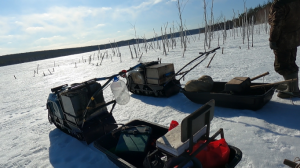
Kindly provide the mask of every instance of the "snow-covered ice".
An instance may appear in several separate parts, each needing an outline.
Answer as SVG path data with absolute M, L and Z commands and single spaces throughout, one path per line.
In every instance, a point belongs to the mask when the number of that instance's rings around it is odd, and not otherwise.
M 0 124 L 0 167 L 116 167 L 104 154 L 95 148 L 93 144 L 87 145 L 57 129 L 54 125 L 49 124 L 47 116 L 46 101 L 51 88 L 59 85 L 85 81 L 97 77 L 108 76 L 138 64 L 138 58 L 131 59 L 130 51 L 128 46 L 120 47 L 122 63 L 119 57 L 112 55 L 112 51 L 108 48 L 108 57 L 104 58 L 101 66 L 95 66 L 101 62 L 97 57 L 98 51 L 91 52 L 32 62 L 0 67 L 1 78 L 0 83 L 0 113 L 1 117 Z M 243 153 L 243 157 L 237 167 L 251 168 L 274 167 L 286 167 L 283 163 L 284 158 L 292 160 L 300 154 L 300 98 L 286 99 L 281 99 L 277 97 L 275 92 L 270 102 L 258 111 L 244 110 L 215 107 L 215 115 L 211 127 L 212 134 L 220 128 L 224 129 L 227 142 L 241 149 Z M 220 37 L 220 47 L 224 49 L 224 54 L 219 49 L 208 69 L 206 67 L 212 55 L 187 75 L 181 83 L 184 84 L 189 80 L 198 78 L 203 75 L 210 75 L 214 81 L 228 81 L 234 77 L 240 76 L 247 77 L 253 77 L 268 71 L 270 75 L 255 81 L 269 83 L 283 81 L 282 77 L 274 71 L 273 65 L 274 57 L 273 52 L 269 49 L 268 36 L 264 31 L 259 33 L 257 25 L 254 37 L 254 47 L 248 48 L 247 43 L 243 44 L 241 36 L 235 37 L 230 36 L 230 31 L 224 46 Z M 180 122 L 185 116 L 202 106 L 189 100 L 181 93 L 180 93 L 169 98 L 160 98 L 132 95 L 129 103 L 123 106 L 117 105 L 114 110 L 113 114 L 118 123 L 126 123 L 135 119 L 142 119 L 168 126 L 171 120 L 176 120 Z M 190 36 L 186 54 L 182 58 L 182 51 L 177 38 L 177 47 L 169 50 L 167 56 L 163 55 L 161 49 L 151 50 L 147 52 L 143 49 L 142 61 L 152 61 L 162 58 L 162 63 L 174 63 L 176 72 L 185 64 L 203 52 L 203 35 Z M 104 92 L 105 101 L 109 101 L 113 99 L 111 91 L 108 87 Z M 212 48 L 218 47 L 217 32 L 212 43 Z M 88 64 L 88 58 L 92 54 L 92 63 Z M 33 74 L 39 64 L 38 74 Z M 299 51 L 297 63 L 300 66 L 299 55 Z M 87 60 L 84 64 L 82 59 Z

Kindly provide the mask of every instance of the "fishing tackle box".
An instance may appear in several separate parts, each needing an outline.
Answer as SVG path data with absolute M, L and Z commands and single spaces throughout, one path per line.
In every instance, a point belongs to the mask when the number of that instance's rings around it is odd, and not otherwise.
M 146 71 L 147 83 L 150 84 L 157 84 L 159 85 L 164 83 L 173 77 L 174 73 L 175 75 L 174 69 L 174 65 L 171 63 L 160 63 L 162 64 L 151 65 L 153 66 L 146 67 Z

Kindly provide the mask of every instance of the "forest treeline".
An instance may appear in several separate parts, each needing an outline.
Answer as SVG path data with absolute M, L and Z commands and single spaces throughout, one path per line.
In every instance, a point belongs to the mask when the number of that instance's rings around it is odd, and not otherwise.
M 62 49 L 50 50 L 38 51 L 22 53 L 0 56 L 0 66 L 10 65 L 15 64 L 40 60 L 58 57 L 69 55 L 82 53 L 99 50 L 99 49 L 103 50 L 104 49 L 115 48 L 117 45 L 118 47 L 135 44 L 138 41 L 145 41 L 141 39 L 130 39 L 132 40 L 118 41 L 120 42 L 106 44 L 89 46 Z
M 64 56 L 69 55 L 82 53 L 94 51 L 101 49 L 101 50 L 106 49 L 124 46 L 145 42 L 146 39 L 131 39 L 127 40 L 111 43 L 99 45 L 88 46 L 62 49 L 38 51 L 22 53 L 12 54 L 0 56 L 0 66 L 3 66 L 28 62 L 46 59 Z M 212 27 L 213 31 L 224 29 L 225 24 L 226 29 L 230 29 L 234 27 L 242 27 L 242 18 L 254 19 L 254 23 L 257 24 L 265 23 L 268 16 L 269 10 L 272 3 L 271 0 L 269 0 L 262 5 L 258 5 L 257 7 L 247 9 L 247 12 L 244 12 L 238 15 L 236 18 L 228 19 L 225 21 L 217 20 Z M 195 34 L 204 33 L 205 29 L 202 28 L 187 30 L 187 35 L 191 35 Z M 157 37 L 148 39 L 146 41 L 150 42 L 163 39 L 161 35 Z M 180 37 L 180 33 L 178 32 L 176 33 L 168 34 L 167 37 Z M 247 17 L 244 16 L 247 15 Z

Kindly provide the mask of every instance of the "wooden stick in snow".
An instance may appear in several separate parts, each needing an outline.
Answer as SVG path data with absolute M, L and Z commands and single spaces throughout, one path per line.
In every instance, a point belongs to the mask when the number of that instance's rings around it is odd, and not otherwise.
M 132 60 L 133 58 L 133 56 L 131 48 L 129 42 L 128 43 L 128 44 L 130 51 Z
M 211 62 L 216 54 L 216 52 L 211 59 L 209 63 L 206 68 L 208 68 Z
M 143 53 L 142 53 L 138 61 L 139 63 L 142 57 Z

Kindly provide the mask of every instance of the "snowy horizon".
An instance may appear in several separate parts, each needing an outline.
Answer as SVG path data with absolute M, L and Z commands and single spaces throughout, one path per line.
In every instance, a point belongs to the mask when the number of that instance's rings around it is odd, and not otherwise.
M 48 122 L 46 103 L 51 88 L 61 85 L 82 82 L 90 79 L 109 76 L 117 73 L 124 69 L 128 69 L 139 63 L 137 58 L 132 59 L 128 45 L 120 48 L 121 58 L 113 55 L 111 49 L 107 49 L 108 57 L 104 57 L 102 65 L 98 65 L 102 61 L 97 58 L 98 51 L 89 52 L 50 59 L 0 67 L 1 78 L 0 83 L 1 98 L 0 113 L 2 117 L 0 121 L 0 150 L 0 167 L 116 167 L 105 154 L 95 148 L 92 144 L 88 145 L 64 133 Z M 292 160 L 296 157 L 300 157 L 300 98 L 286 99 L 281 99 L 277 97 L 275 92 L 271 100 L 263 107 L 256 111 L 220 107 L 216 106 L 214 117 L 211 124 L 211 134 L 215 133 L 219 128 L 223 128 L 226 141 L 231 145 L 238 147 L 243 153 L 243 157 L 236 168 L 287 167 L 283 163 L 284 159 Z M 206 75 L 211 76 L 214 81 L 226 82 L 235 77 L 254 77 L 266 72 L 271 74 L 252 82 L 256 83 L 270 83 L 282 81 L 283 77 L 276 73 L 273 68 L 274 54 L 269 47 L 268 36 L 263 30 L 263 25 L 256 25 L 254 33 L 254 47 L 248 48 L 247 40 L 243 45 L 240 34 L 234 38 L 228 30 L 227 39 L 223 45 L 220 31 L 220 48 L 207 69 L 206 67 L 213 54 L 194 69 L 180 83 L 184 85 L 188 81 Z M 142 119 L 168 127 L 172 119 L 180 123 L 182 119 L 203 105 L 191 102 L 182 92 L 168 98 L 161 98 L 136 95 L 131 94 L 129 104 L 116 106 L 112 114 L 118 123 L 125 123 L 137 119 Z M 141 61 L 154 61 L 161 57 L 163 63 L 174 63 L 176 73 L 184 65 L 204 51 L 203 46 L 204 35 L 202 33 L 199 39 L 199 35 L 189 36 L 190 41 L 187 45 L 187 49 L 183 58 L 178 37 L 177 41 L 177 47 L 168 51 L 166 57 L 160 49 L 150 49 L 147 53 L 142 49 L 143 54 Z M 103 91 L 106 102 L 112 100 L 113 96 L 109 87 Z M 212 42 L 212 49 L 218 46 L 218 32 L 215 32 L 215 37 Z M 296 65 L 300 65 L 299 57 L 300 55 L 298 50 Z M 88 64 L 88 57 L 95 55 L 94 59 Z M 33 74 L 39 64 L 39 74 Z M 101 54 L 106 51 L 101 49 Z M 82 59 L 87 60 L 83 64 Z

